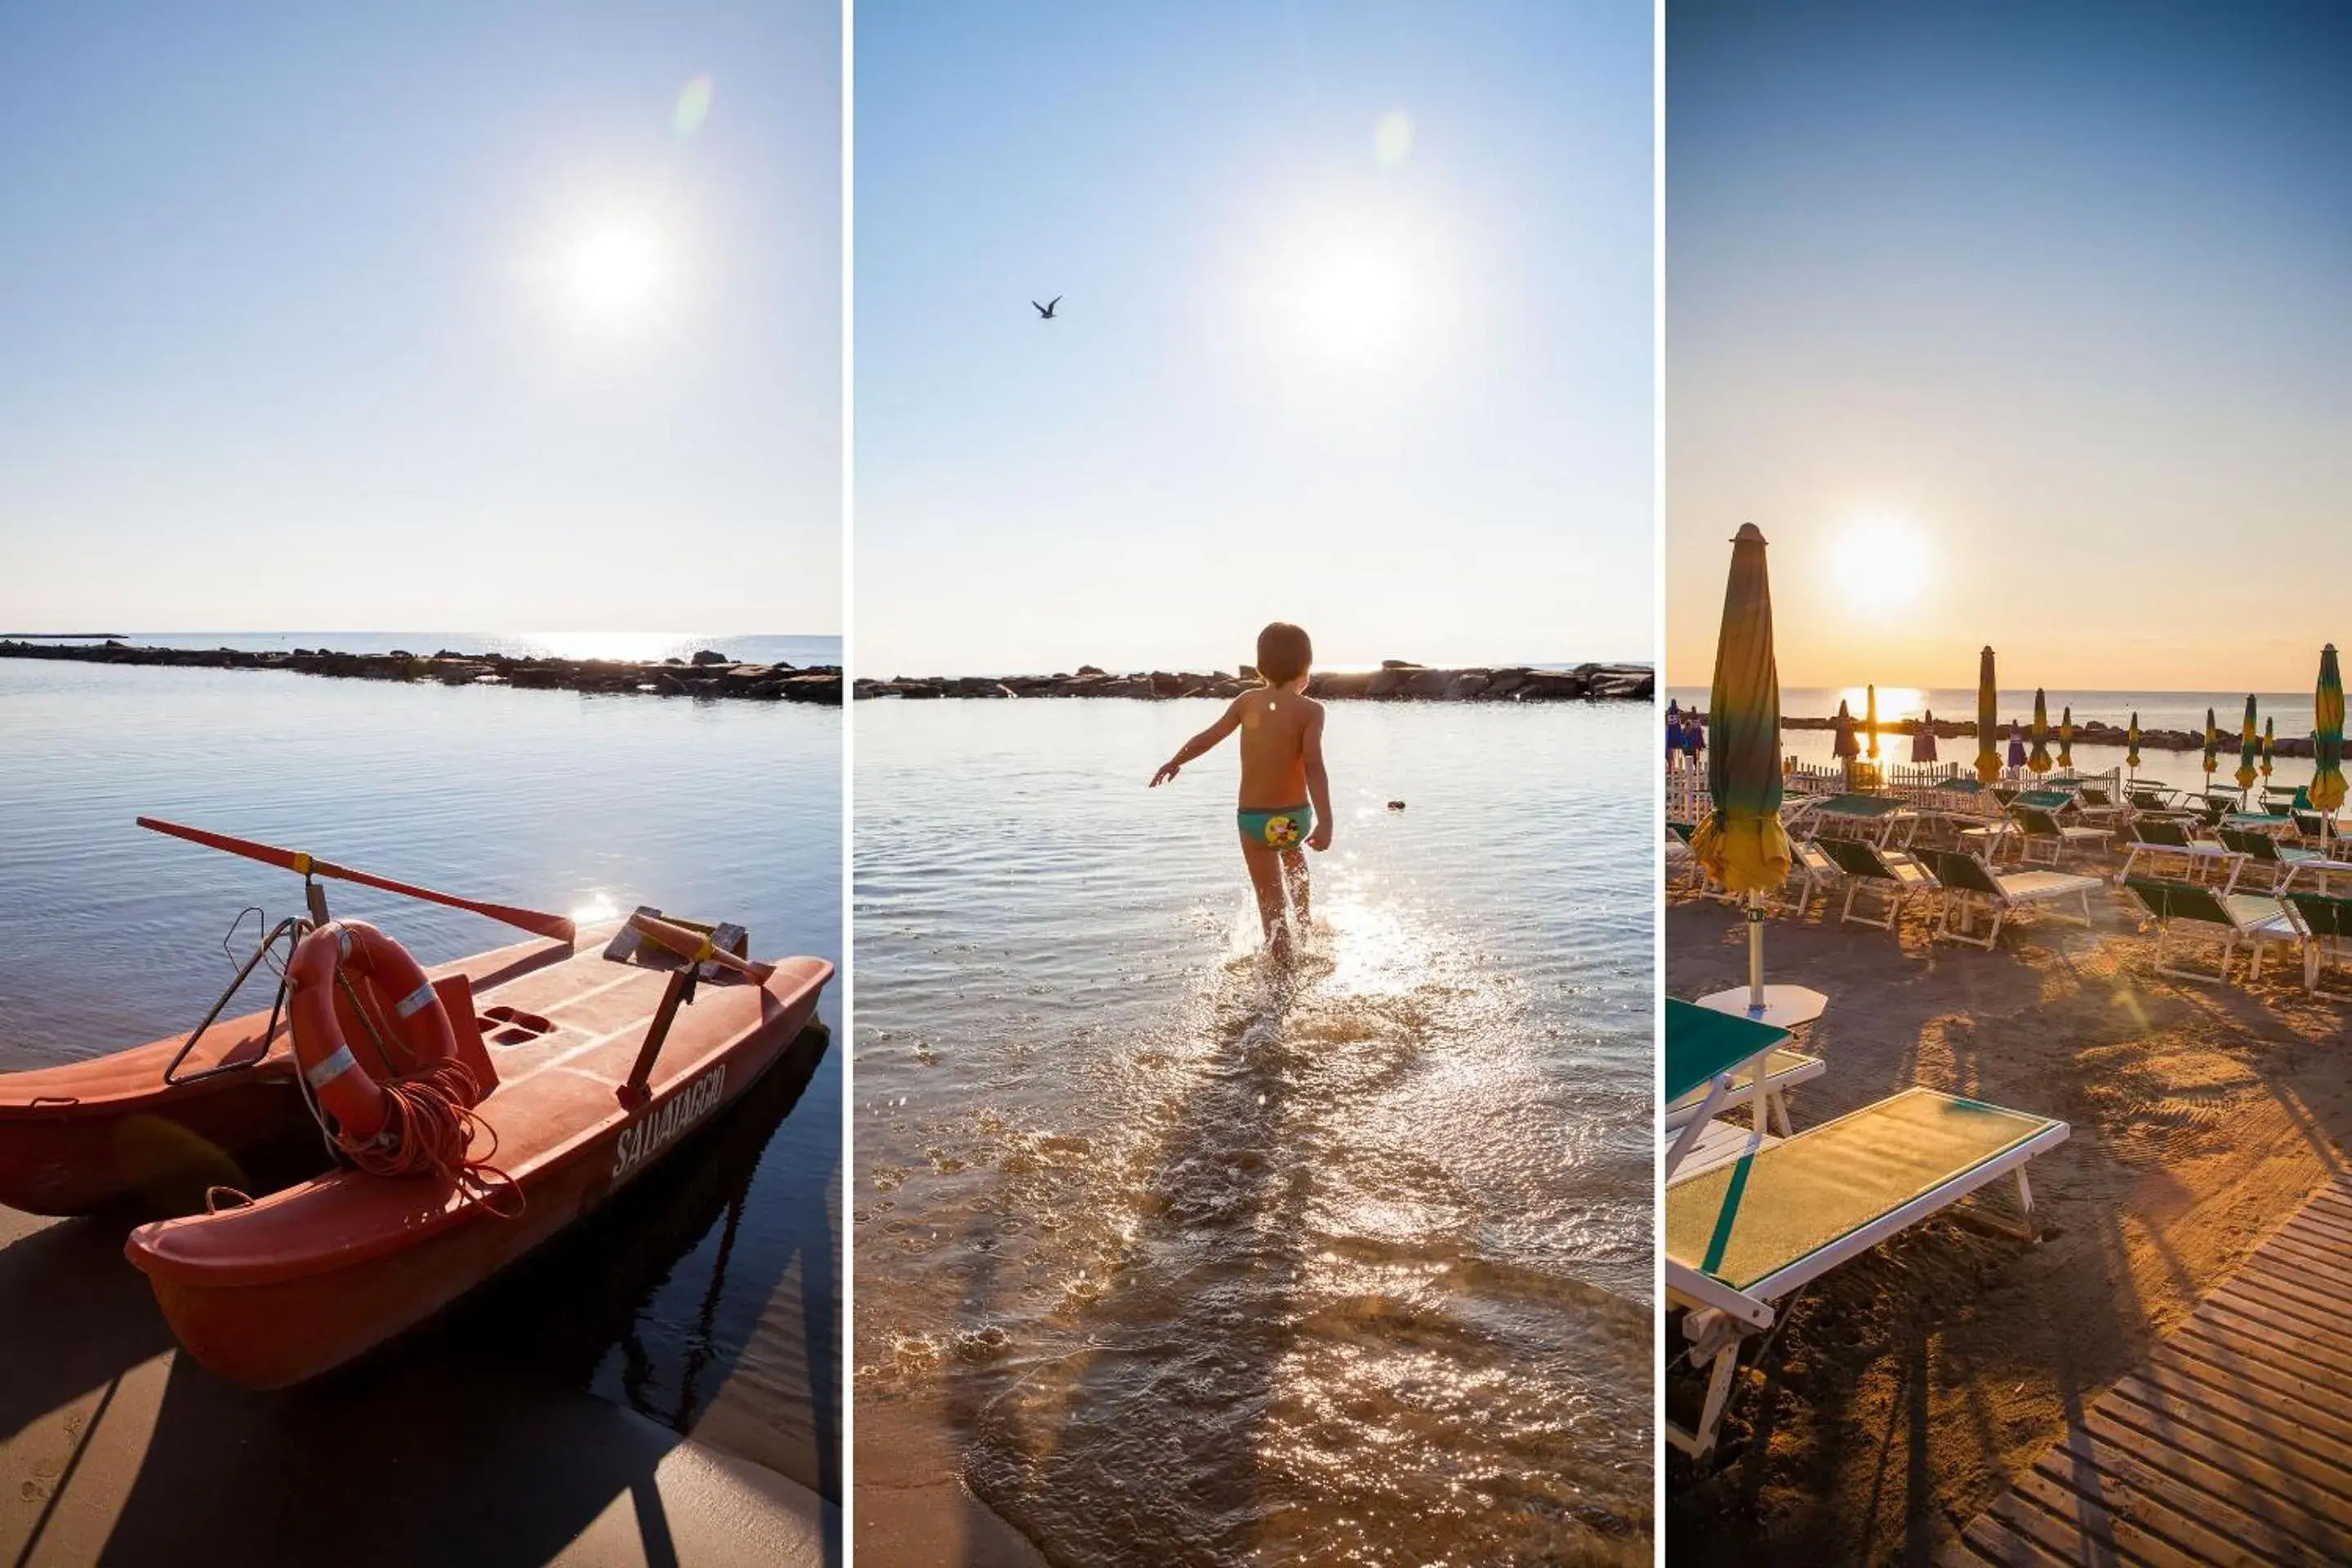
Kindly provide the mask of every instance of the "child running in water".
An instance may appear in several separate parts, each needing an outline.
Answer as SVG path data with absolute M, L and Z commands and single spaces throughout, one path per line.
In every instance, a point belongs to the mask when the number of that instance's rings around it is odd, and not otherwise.
M 1324 706 L 1304 695 L 1313 658 L 1310 638 L 1300 626 L 1279 621 L 1266 626 L 1258 637 L 1256 667 L 1262 686 L 1235 699 L 1219 720 L 1191 740 L 1153 775 L 1151 788 L 1176 778 L 1181 767 L 1213 750 L 1228 735 L 1239 730 L 1241 763 L 1238 820 L 1242 847 L 1270 952 L 1286 958 L 1292 950 L 1285 895 L 1303 928 L 1310 914 L 1310 889 L 1303 847 L 1324 852 L 1330 846 L 1333 828 L 1328 784 L 1322 752 Z

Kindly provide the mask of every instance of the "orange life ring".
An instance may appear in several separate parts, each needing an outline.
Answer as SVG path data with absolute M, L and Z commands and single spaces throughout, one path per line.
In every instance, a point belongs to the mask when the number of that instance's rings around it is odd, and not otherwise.
M 389 1117 L 383 1081 L 409 1076 L 457 1058 L 454 1026 L 421 965 L 394 939 L 363 921 L 336 921 L 313 930 L 299 942 L 287 969 L 294 1056 L 314 1094 L 350 1142 L 365 1144 L 383 1131 Z M 349 1042 L 347 1019 L 363 1040 L 376 1069 L 373 1074 Z M 337 984 L 339 973 L 350 985 Z

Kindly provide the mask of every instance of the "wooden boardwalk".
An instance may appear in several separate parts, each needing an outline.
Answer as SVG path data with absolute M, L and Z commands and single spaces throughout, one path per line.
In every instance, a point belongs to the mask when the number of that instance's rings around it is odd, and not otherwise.
M 2323 1190 L 2164 1341 L 2148 1363 L 2109 1389 L 1938 1561 L 1948 1568 L 1985 1568 L 1985 1564 L 2352 1564 L 2352 1180 L 2338 1180 Z

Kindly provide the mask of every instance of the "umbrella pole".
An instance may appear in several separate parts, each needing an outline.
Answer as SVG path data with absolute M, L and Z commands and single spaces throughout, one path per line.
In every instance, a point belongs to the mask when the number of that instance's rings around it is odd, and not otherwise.
M 1748 909 L 1749 1011 L 1760 1016 L 1765 1007 L 1762 952 L 1763 897 L 1761 891 L 1751 891 L 1748 896 Z

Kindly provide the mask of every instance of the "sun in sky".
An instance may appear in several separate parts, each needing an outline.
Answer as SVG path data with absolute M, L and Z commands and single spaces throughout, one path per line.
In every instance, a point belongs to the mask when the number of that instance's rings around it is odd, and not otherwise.
M 1830 571 L 1847 606 L 1890 616 L 1901 614 L 1917 605 L 1928 589 L 1932 564 L 1929 550 L 1920 529 L 1909 521 L 1889 514 L 1858 516 L 1835 534 L 1831 544 Z
M 626 331 L 646 326 L 667 305 L 675 284 L 676 258 L 669 237 L 651 219 L 635 214 L 604 215 L 579 224 L 564 248 L 560 269 L 562 293 L 574 319 L 586 327 L 606 331 Z

